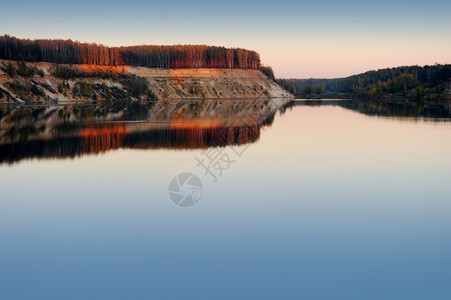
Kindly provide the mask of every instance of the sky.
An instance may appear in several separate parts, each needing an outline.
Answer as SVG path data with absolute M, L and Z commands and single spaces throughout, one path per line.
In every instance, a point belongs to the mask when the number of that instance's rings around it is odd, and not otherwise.
M 84 0 L 66 2 L 51 0 L 34 1 L 25 0 L 1 2 L 2 15 L 0 19 L 0 34 L 7 34 L 21 38 L 57 38 L 77 40 L 81 42 L 95 42 L 110 46 L 122 46 L 142 44 L 203 44 L 251 49 L 260 53 L 263 64 L 272 66 L 278 78 L 334 78 L 347 76 L 375 69 L 405 65 L 420 65 L 440 63 L 451 63 L 451 1 L 437 0 L 423 1 L 411 0 L 354 1 L 349 0 L 337 1 L 328 0 L 320 1 L 255 1 L 231 0 L 227 1 L 183 0 L 150 1 L 138 0 L 121 1 L 111 0 L 90 1 Z

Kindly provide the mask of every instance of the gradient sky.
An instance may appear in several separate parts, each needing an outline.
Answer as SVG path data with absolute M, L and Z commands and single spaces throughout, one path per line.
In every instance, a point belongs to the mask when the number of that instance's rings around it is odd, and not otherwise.
M 180 0 L 152 1 L 135 0 L 123 1 L 110 0 L 92 1 L 85 0 L 66 2 L 51 0 L 35 1 L 25 0 L 21 1 L 10 1 L 0 4 L 3 12 L 0 21 L 0 34 L 8 34 L 23 38 L 58 38 L 78 40 L 82 42 L 96 42 L 111 46 L 142 44 L 204 44 L 246 48 L 258 51 L 264 63 L 273 67 L 277 77 L 315 78 L 322 77 L 341 77 L 379 68 L 418 64 L 451 63 L 451 1 L 436 0 L 426 1 L 411 0 L 391 1 L 386 0 L 376 1 L 269 1 L 208 1 L 202 0 L 184 1 Z

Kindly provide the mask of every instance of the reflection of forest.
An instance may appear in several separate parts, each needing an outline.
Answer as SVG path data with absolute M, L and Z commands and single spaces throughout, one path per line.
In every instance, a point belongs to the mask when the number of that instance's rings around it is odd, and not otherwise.
M 338 106 L 358 112 L 367 115 L 397 117 L 403 119 L 409 118 L 410 120 L 413 118 L 426 118 L 431 121 L 438 121 L 449 118 L 451 119 L 451 103 L 444 102 L 442 103 L 429 103 L 421 101 L 394 101 L 386 102 L 374 101 L 344 100 L 320 100 L 316 101 L 297 101 L 296 105 L 315 106 L 320 106 L 325 105 Z
M 10 163 L 28 158 L 59 158 L 74 157 L 90 153 L 94 154 L 121 148 L 144 149 L 192 149 L 216 146 L 238 145 L 255 142 L 259 139 L 261 126 L 271 125 L 277 110 L 283 111 L 279 103 L 269 100 L 224 100 L 220 101 L 165 101 L 150 103 L 116 103 L 108 105 L 92 106 L 1 107 L 0 108 L 0 163 Z

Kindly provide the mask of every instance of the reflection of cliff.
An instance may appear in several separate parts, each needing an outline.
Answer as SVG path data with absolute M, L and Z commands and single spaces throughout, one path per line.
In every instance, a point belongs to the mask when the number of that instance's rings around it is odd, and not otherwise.
M 442 103 L 429 103 L 420 101 L 416 102 L 409 102 L 393 101 L 389 102 L 349 100 L 326 100 L 320 101 L 297 101 L 297 105 L 314 106 L 330 105 L 343 107 L 366 115 L 379 116 L 383 116 L 406 119 L 407 118 L 427 118 L 432 121 L 437 120 L 451 118 L 451 104 L 446 102 Z
M 86 154 L 96 154 L 120 148 L 143 149 L 157 149 L 161 148 L 172 149 L 187 149 L 206 148 L 209 146 L 217 146 L 238 145 L 255 142 L 259 139 L 260 133 L 260 126 L 242 126 L 229 128 L 225 127 L 216 128 L 184 129 L 153 129 L 146 131 L 131 132 L 112 131 L 100 129 L 94 134 L 92 128 L 88 130 L 92 133 L 86 136 L 76 134 L 67 136 L 57 137 L 45 140 L 39 140 L 21 141 L 9 144 L 0 144 L 0 163 L 7 162 L 12 162 L 27 158 L 45 158 L 74 157 Z
M 255 142 L 259 139 L 261 127 L 271 125 L 278 106 L 273 101 L 263 100 L 229 100 L 225 101 L 212 101 L 166 102 L 150 104 L 116 104 L 108 106 L 77 107 L 73 106 L 57 107 L 10 107 L 0 108 L 0 163 L 9 163 L 29 158 L 56 158 L 75 157 L 87 154 L 96 154 L 119 148 L 142 149 L 195 149 L 217 146 L 238 145 Z

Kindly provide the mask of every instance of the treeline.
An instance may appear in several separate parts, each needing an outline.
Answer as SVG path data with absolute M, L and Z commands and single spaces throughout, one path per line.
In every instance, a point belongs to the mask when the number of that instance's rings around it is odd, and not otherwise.
M 429 93 L 441 94 L 447 89 L 447 83 L 451 78 L 451 64 L 443 65 L 437 64 L 432 66 L 427 65 L 423 67 L 417 66 L 407 66 L 394 68 L 382 69 L 375 71 L 370 71 L 365 73 L 344 78 L 332 79 L 278 79 L 277 82 L 291 92 L 299 96 L 303 96 L 311 94 L 327 92 L 332 93 L 356 94 L 364 96 L 376 96 L 382 94 L 397 94 L 405 96 L 413 94 L 420 98 Z
M 92 43 L 82 43 L 70 40 L 58 40 L 42 39 L 36 40 L 20 39 L 3 34 L 0 38 L 0 59 L 35 62 L 47 62 L 59 64 L 89 64 L 109 66 L 119 66 L 123 65 L 140 66 L 155 68 L 227 68 L 258 69 L 260 65 L 260 58 L 258 52 L 237 48 L 230 48 L 200 45 L 151 46 L 109 47 Z

